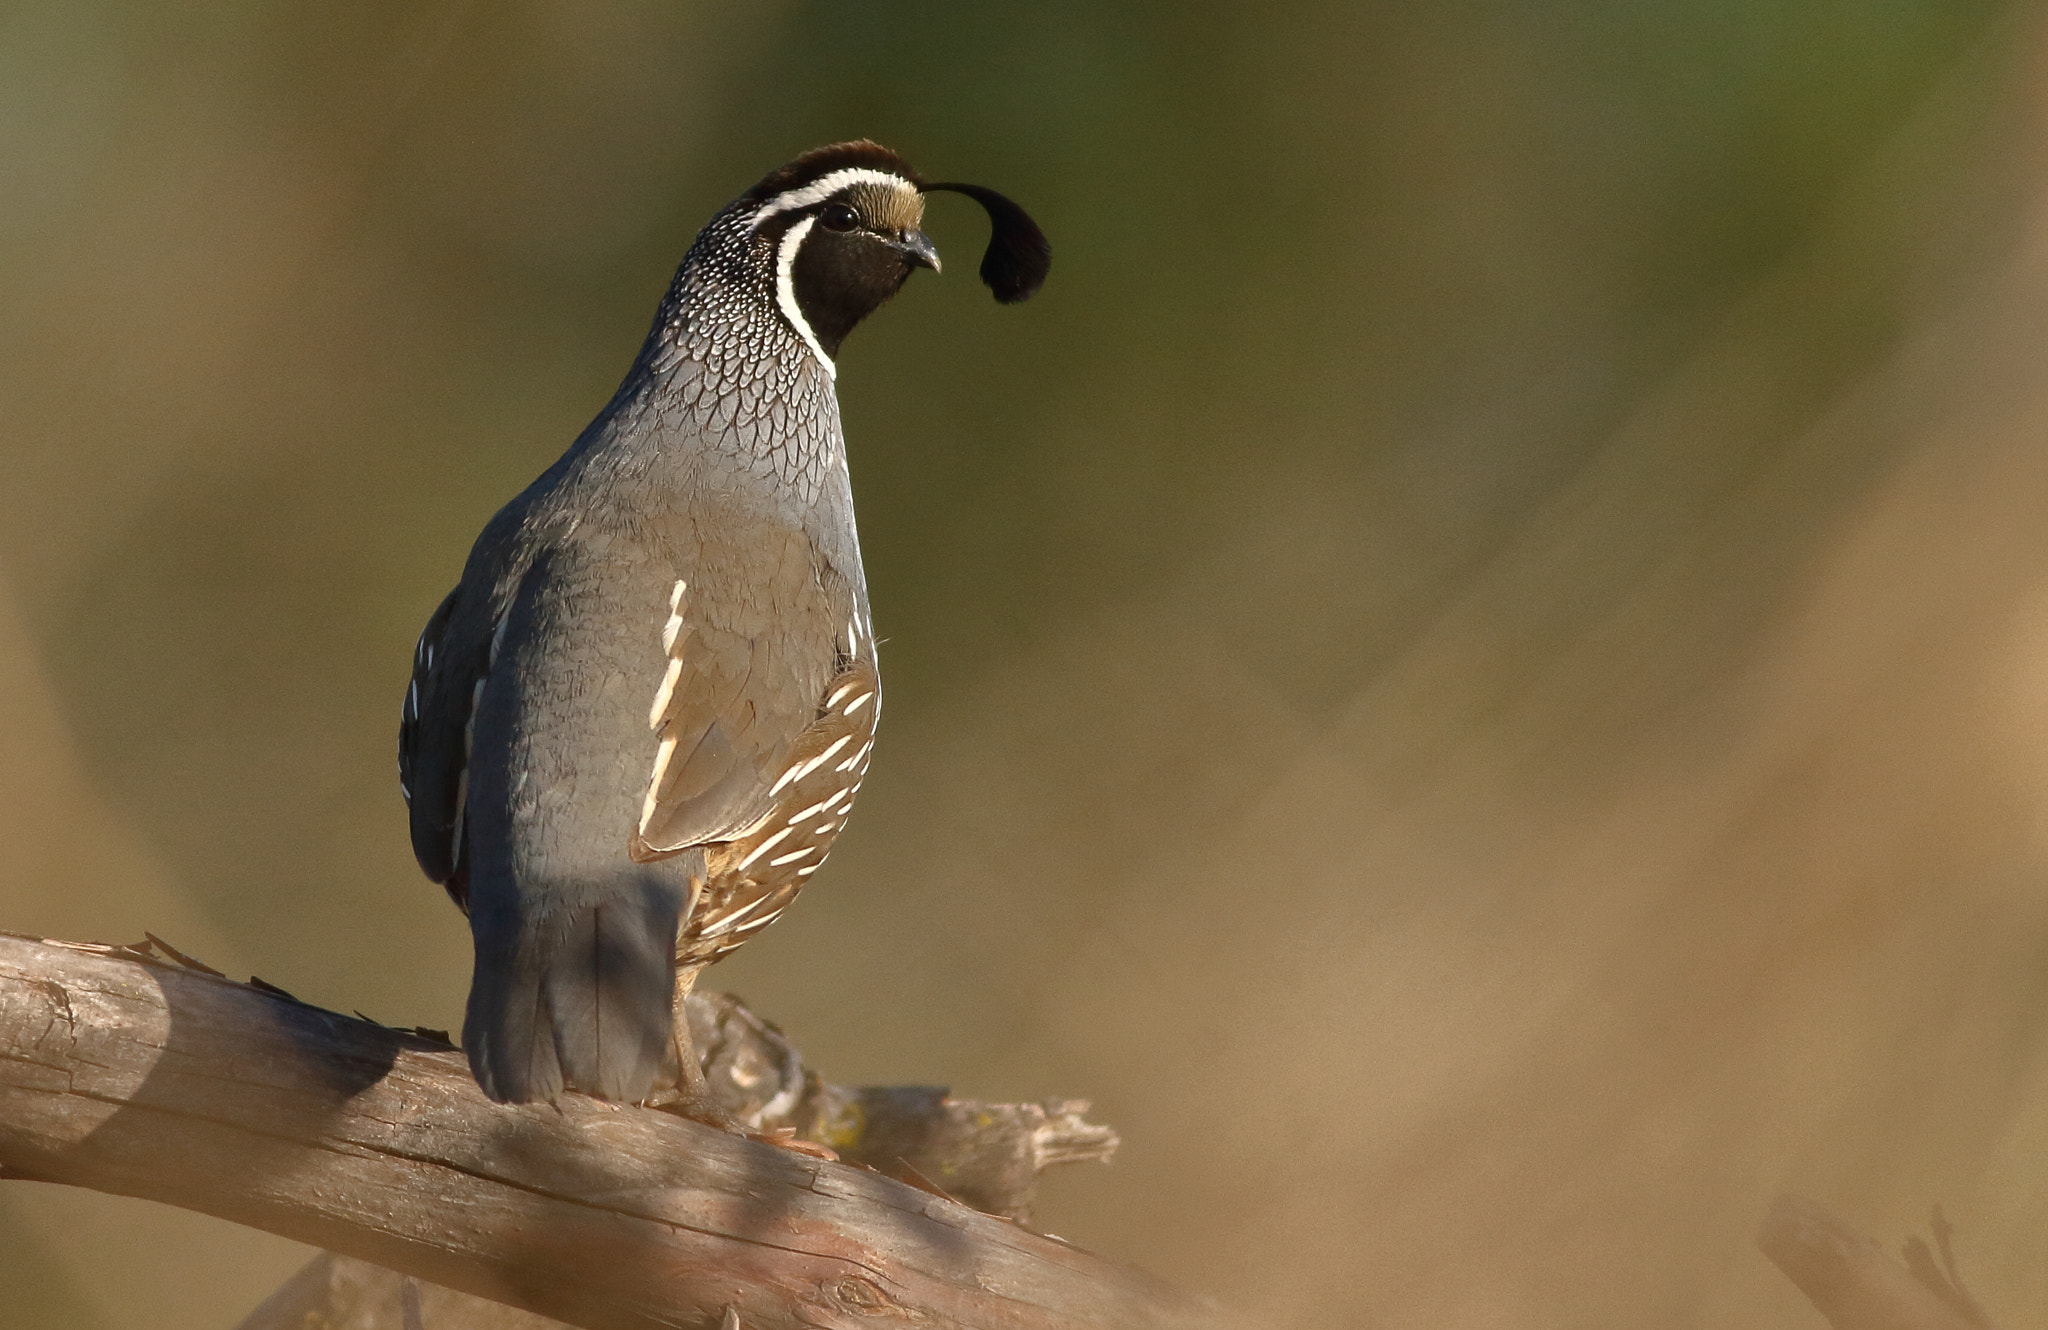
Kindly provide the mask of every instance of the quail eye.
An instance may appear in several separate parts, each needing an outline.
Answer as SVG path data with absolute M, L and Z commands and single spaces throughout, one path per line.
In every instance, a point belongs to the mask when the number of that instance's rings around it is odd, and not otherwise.
M 826 229 L 836 232 L 850 232 L 858 226 L 859 219 L 854 209 L 844 203 L 835 203 L 827 206 L 820 215 L 820 220 Z

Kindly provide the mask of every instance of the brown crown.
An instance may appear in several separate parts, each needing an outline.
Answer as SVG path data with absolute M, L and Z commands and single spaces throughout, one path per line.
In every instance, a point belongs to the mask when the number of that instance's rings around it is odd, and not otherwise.
M 808 184 L 834 171 L 850 168 L 866 168 L 891 172 L 902 177 L 914 187 L 922 187 L 921 179 L 903 159 L 890 149 L 865 139 L 827 145 L 810 150 L 766 176 L 747 192 L 747 199 L 758 202 L 765 202 L 788 190 Z

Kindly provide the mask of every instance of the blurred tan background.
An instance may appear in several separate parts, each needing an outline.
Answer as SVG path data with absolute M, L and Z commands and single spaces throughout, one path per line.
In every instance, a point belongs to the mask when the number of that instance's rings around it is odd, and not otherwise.
M 1750 1245 L 1772 1194 L 1797 1188 L 1892 1241 L 1946 1207 L 1977 1294 L 2012 1326 L 2048 1322 L 2048 26 L 1993 0 L 1516 0 L 1360 5 L 540 2 L 335 5 L 19 0 L 0 14 L 0 929 L 117 941 L 150 929 L 219 966 L 393 1022 L 456 1025 L 469 962 L 462 921 L 410 863 L 392 737 L 412 641 L 484 519 L 563 448 L 615 385 L 688 238 L 719 204 L 802 147 L 867 133 L 939 176 L 989 182 L 1033 208 L 1059 253 L 1040 300 L 998 311 L 971 281 L 984 224 L 964 200 L 931 208 L 949 275 L 919 282 L 850 344 L 840 379 L 891 698 L 874 776 L 832 866 L 768 938 L 709 976 L 782 1022 L 836 1079 L 945 1082 L 980 1096 L 1091 1095 L 1128 1142 L 1115 1167 L 1053 1179 L 1039 1217 L 1051 1229 L 1291 1326 L 1817 1328 L 1820 1319 Z M 304 1257 L 288 1243 L 162 1208 L 17 1183 L 0 1187 L 0 1300 L 12 1328 L 226 1327 Z

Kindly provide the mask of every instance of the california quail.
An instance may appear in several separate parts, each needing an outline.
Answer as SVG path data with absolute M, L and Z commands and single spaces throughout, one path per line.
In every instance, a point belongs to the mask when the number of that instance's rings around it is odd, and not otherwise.
M 698 970 L 761 933 L 821 865 L 869 766 L 880 688 L 834 385 L 834 359 L 847 333 L 938 254 L 920 229 L 924 191 L 947 189 L 973 196 L 989 212 L 993 234 L 980 271 L 1000 302 L 1027 299 L 1050 267 L 1045 237 L 1016 204 L 979 186 L 924 183 L 896 153 L 863 140 L 816 149 L 772 173 L 715 216 L 688 250 L 623 385 L 562 457 L 491 520 L 418 642 L 400 730 L 400 769 L 417 860 L 469 915 L 475 960 L 462 1040 L 478 1083 L 496 1101 L 554 1100 L 566 1086 L 609 1100 L 640 1101 L 674 1082 L 687 1103 L 701 1087 L 678 1008 Z

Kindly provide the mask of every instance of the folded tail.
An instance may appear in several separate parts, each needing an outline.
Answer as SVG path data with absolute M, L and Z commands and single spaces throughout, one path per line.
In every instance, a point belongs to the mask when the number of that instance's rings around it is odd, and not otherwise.
M 671 1059 L 675 945 L 683 893 L 670 883 L 649 879 L 606 894 L 601 903 L 565 906 L 531 917 L 527 911 L 476 909 L 471 916 L 476 961 L 462 1040 L 474 1075 L 487 1096 L 499 1102 L 554 1101 L 569 1087 L 609 1100 L 634 1103 L 647 1097 Z

